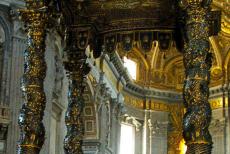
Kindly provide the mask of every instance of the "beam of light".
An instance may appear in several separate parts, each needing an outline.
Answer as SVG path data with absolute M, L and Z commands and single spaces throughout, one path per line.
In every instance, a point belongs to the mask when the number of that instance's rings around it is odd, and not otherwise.
M 124 67 L 126 67 L 128 71 L 128 72 L 134 81 L 135 79 L 136 81 L 137 67 L 137 63 L 135 61 L 131 60 L 126 57 L 124 57 Z
M 119 154 L 134 154 L 135 152 L 135 128 L 133 126 L 125 124 L 121 124 L 121 128 L 120 143 L 120 147 Z
M 180 152 L 180 154 L 186 154 L 187 148 L 187 147 L 185 143 L 184 139 L 182 140 L 181 141 L 179 146 Z

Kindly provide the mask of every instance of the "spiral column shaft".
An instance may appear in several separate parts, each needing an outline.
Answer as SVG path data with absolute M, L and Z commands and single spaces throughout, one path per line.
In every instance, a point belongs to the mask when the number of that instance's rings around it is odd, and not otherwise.
M 22 19 L 26 23 L 27 27 L 27 48 L 24 54 L 24 74 L 21 81 L 24 102 L 20 111 L 18 122 L 20 130 L 20 138 L 18 142 L 17 149 L 17 154 L 38 154 L 41 149 L 45 139 L 45 129 L 43 123 L 42 123 L 44 112 L 46 100 L 44 90 L 43 82 L 46 75 L 46 64 L 44 55 L 45 53 L 45 44 L 47 20 L 48 20 L 47 13 L 47 2 L 44 0 L 26 0 L 26 9 L 20 11 Z
M 85 85 L 85 79 L 87 75 L 90 71 L 90 68 L 86 61 L 87 59 L 86 53 L 86 49 L 90 43 L 91 31 L 91 26 L 89 23 L 89 19 L 88 15 L 87 10 L 88 1 L 84 0 L 79 1 L 71 0 L 72 1 L 67 0 L 63 0 L 62 3 L 63 11 L 62 9 L 63 17 L 63 22 L 65 29 L 65 45 L 64 56 L 64 66 L 66 70 L 69 79 L 68 100 L 68 106 L 65 117 L 65 121 L 67 129 L 67 133 L 64 140 L 64 148 L 65 154 L 83 154 L 83 150 L 82 148 L 83 144 L 84 130 L 83 116 L 84 100 L 83 96 Z
M 210 154 L 212 149 L 212 139 L 208 129 L 211 119 L 211 109 L 210 105 L 208 101 L 209 95 L 210 69 L 212 64 L 212 57 L 209 51 L 210 47 L 209 42 L 209 15 L 210 11 L 209 6 L 211 1 L 205 0 L 185 0 L 186 6 L 186 14 L 187 16 L 185 25 L 186 33 L 186 39 L 184 49 L 184 62 L 186 78 L 184 82 L 184 103 L 186 108 L 186 112 L 184 116 L 183 125 L 183 135 L 187 145 L 187 154 Z
M 66 64 L 66 68 L 71 67 L 75 68 L 75 69 L 69 72 L 69 77 L 70 83 L 69 81 L 68 100 L 68 107 L 66 113 L 65 120 L 67 128 L 67 135 L 65 136 L 64 145 L 64 149 L 66 154 L 83 154 L 82 147 L 83 138 L 84 134 L 84 126 L 82 118 L 82 113 L 84 105 L 83 93 L 84 91 L 84 79 L 89 71 L 89 67 L 88 66 L 85 62 L 86 58 L 85 54 L 84 56 L 85 51 L 77 50 L 73 50 L 69 52 L 74 52 L 72 59 L 71 57 L 73 63 L 69 64 Z

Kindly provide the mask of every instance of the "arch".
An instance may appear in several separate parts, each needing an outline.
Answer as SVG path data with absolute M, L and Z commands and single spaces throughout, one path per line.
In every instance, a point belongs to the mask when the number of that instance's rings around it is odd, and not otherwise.
M 151 60 L 151 66 L 150 64 L 151 69 L 156 69 L 158 54 L 159 56 L 159 51 L 160 51 L 159 47 L 159 43 L 160 42 L 156 41 L 156 46 L 153 45 L 153 51 L 151 52 L 153 52 Z
M 10 43 L 10 35 L 11 37 L 10 33 L 11 34 L 10 30 L 9 26 L 10 27 L 9 21 L 8 23 L 1 15 L 0 17 L 0 24 L 2 27 L 4 31 L 5 35 L 5 40 L 6 44 L 5 47 L 5 51 L 9 51 Z
M 5 34 L 5 42 L 4 44 L 2 65 L 1 81 L 0 81 L 1 83 L 4 82 L 8 83 L 9 82 L 9 78 L 8 77 L 10 73 L 9 69 L 10 65 L 9 57 L 12 53 L 10 52 L 12 52 L 10 44 L 11 42 L 11 25 L 3 16 L 5 15 L 3 14 L 4 15 L 0 16 L 0 26 L 2 27 Z M 9 105 L 10 99 L 9 101 L 9 97 L 5 97 L 6 92 L 6 88 L 9 88 L 5 86 L 1 86 L 0 91 L 0 102 L 4 104 L 6 104 L 7 101 L 9 103 L 6 105 Z
M 215 56 L 217 62 L 217 66 L 221 68 L 222 66 L 222 60 L 219 48 L 217 43 L 214 37 L 213 36 L 209 38 L 211 45 L 212 45 Z
M 5 37 L 5 31 L 3 29 L 2 25 L 0 25 L 0 81 L 1 81 L 2 81 L 3 67 L 4 54 L 5 52 L 4 51 Z M 2 83 L 0 82 L 0 88 L 1 86 L 2 88 Z
M 130 52 L 134 54 L 142 60 L 146 68 L 146 70 L 149 70 L 149 64 L 146 60 L 145 58 L 136 47 L 134 49 L 133 47 L 133 52 Z
M 164 65 L 163 70 L 163 71 L 168 72 L 168 71 L 172 65 L 174 63 L 179 61 L 183 62 L 183 56 L 179 55 L 171 59 Z
M 0 35 L 1 33 L 0 38 L 0 43 L 6 42 L 5 41 L 5 31 L 4 31 L 2 26 L 0 24 Z
M 227 50 L 226 58 L 224 60 L 224 65 L 225 69 L 229 69 L 228 68 L 230 57 L 230 45 L 229 48 Z

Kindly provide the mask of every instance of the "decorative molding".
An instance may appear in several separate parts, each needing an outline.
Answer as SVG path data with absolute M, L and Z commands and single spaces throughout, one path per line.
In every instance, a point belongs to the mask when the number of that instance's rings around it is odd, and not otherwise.
M 141 130 L 140 129 L 143 125 L 139 120 L 132 116 L 127 115 L 129 114 L 125 114 L 121 116 L 120 119 L 120 123 L 129 124 L 135 127 L 135 129 L 137 132 Z
M 171 111 L 169 110 L 171 106 L 173 106 L 174 103 L 170 104 L 162 101 L 157 101 L 154 99 L 148 99 L 148 100 L 137 98 L 139 97 L 134 97 L 130 95 L 124 94 L 123 93 L 124 97 L 124 101 L 126 105 L 127 104 L 129 106 L 140 109 L 144 110 L 149 109 L 155 111 L 162 111 L 167 112 Z
M 93 154 L 91 153 L 95 154 L 98 154 L 100 147 L 101 143 L 97 140 L 90 140 L 92 139 L 88 140 L 87 139 L 83 141 L 83 148 L 82 146 L 83 151 L 87 154 Z
M 109 65 L 111 70 L 112 69 L 117 69 L 115 70 L 119 73 L 119 77 L 125 79 L 125 83 L 122 82 L 124 89 L 124 91 L 130 92 L 132 94 L 140 96 L 138 97 L 147 98 L 155 98 L 172 100 L 182 100 L 182 96 L 181 93 L 179 93 L 171 91 L 165 91 L 152 88 L 144 88 L 132 82 L 132 81 L 129 76 L 127 71 L 125 71 L 124 67 L 122 63 L 122 62 L 116 52 L 114 54 L 110 60 Z M 125 84 L 127 85 L 124 85 Z
M 218 99 L 213 99 L 209 100 L 210 105 L 212 110 L 219 109 L 219 108 L 223 108 L 223 98 L 216 98 Z M 226 102 L 225 107 L 227 107 L 227 102 L 228 98 L 225 98 L 225 104 Z
M 9 124 L 11 120 L 10 114 L 11 114 L 9 107 L 3 106 L 0 105 L 0 124 Z
M 180 93 L 173 92 L 171 95 L 170 92 L 164 91 L 154 90 L 150 90 L 150 88 L 144 88 L 134 84 L 135 83 L 128 83 L 127 85 L 126 81 L 121 82 L 121 83 L 124 87 L 122 94 L 122 95 L 125 99 L 125 103 L 130 106 L 140 109 L 144 109 L 144 100 L 146 99 L 150 101 L 151 101 L 151 106 L 146 106 L 149 108 L 151 107 L 152 110 L 160 111 L 164 111 L 168 112 L 169 110 L 168 104 L 170 106 L 171 103 L 167 103 L 170 101 L 171 102 L 174 94 L 174 98 L 178 96 L 180 98 L 176 98 L 173 102 L 182 102 L 182 94 Z M 222 91 L 222 86 L 216 86 L 218 87 L 214 87 L 210 88 L 210 102 L 212 109 L 217 109 L 222 107 L 221 103 Z M 112 71 L 116 71 L 121 73 L 123 74 L 125 73 L 120 71 L 123 70 L 118 68 L 123 66 L 117 63 L 116 66 L 113 66 L 113 62 L 109 61 L 105 61 L 109 63 L 104 63 L 104 65 L 109 65 L 108 69 L 112 69 L 112 70 Z M 91 73 L 91 78 L 98 77 L 98 79 L 95 79 L 95 82 L 99 82 L 100 75 L 96 75 L 99 74 L 99 69 L 95 66 L 91 65 L 92 68 Z M 103 77 L 103 81 L 106 85 L 106 87 L 110 87 L 111 95 L 112 98 L 114 94 L 118 92 L 117 91 L 113 91 L 114 87 L 110 84 L 107 83 L 108 78 L 106 73 L 104 73 Z M 89 58 L 88 59 L 89 64 L 92 64 L 92 60 L 93 59 Z M 115 72 L 114 76 L 118 79 L 118 77 Z M 225 85 L 225 89 L 227 90 L 227 88 Z M 113 70 L 115 68 L 118 70 Z M 119 77 L 123 79 L 125 78 L 121 77 Z M 160 101 L 157 102 L 156 99 Z M 120 64 L 121 62 L 118 61 Z M 148 102 L 147 105 L 149 104 Z

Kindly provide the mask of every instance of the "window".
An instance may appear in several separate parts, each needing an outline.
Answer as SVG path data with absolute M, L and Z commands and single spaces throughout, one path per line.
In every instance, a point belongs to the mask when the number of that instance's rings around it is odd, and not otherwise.
M 120 141 L 120 147 L 119 154 L 134 154 L 135 152 L 135 127 L 132 126 L 127 124 L 121 124 L 121 128 Z
M 136 80 L 136 76 L 137 72 L 136 73 L 137 69 L 137 63 L 135 61 L 131 60 L 126 57 L 124 57 L 124 67 L 126 67 L 128 71 L 132 78 L 132 79 Z

